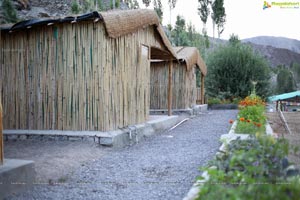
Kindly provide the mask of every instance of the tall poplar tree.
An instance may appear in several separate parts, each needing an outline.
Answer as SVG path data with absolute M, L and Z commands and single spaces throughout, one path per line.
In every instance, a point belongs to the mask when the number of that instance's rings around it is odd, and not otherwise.
M 224 4 L 224 0 L 214 0 L 214 2 L 212 4 L 212 11 L 213 29 L 213 38 L 215 35 L 215 26 L 217 26 L 218 33 L 218 37 L 219 39 L 221 34 L 224 30 L 224 26 L 226 21 L 226 16 Z
M 206 25 L 208 18 L 208 17 L 210 14 L 210 9 L 209 4 L 210 6 L 211 2 L 210 0 L 198 0 L 199 5 L 198 9 L 198 13 L 202 22 L 203 22 L 203 31 L 202 29 L 203 34 L 207 33 Z

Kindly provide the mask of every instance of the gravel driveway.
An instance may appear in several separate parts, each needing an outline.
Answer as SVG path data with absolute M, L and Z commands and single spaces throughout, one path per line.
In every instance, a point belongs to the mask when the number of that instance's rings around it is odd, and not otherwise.
M 187 193 L 194 182 L 196 177 L 200 174 L 199 167 L 205 165 L 215 154 L 220 144 L 219 141 L 220 135 L 227 133 L 230 127 L 229 120 L 236 118 L 237 110 L 220 110 L 218 111 L 211 111 L 189 120 L 171 131 L 163 133 L 147 138 L 138 144 L 130 147 L 108 151 L 98 159 L 91 160 L 80 166 L 71 174 L 69 178 L 59 184 L 36 185 L 33 189 L 17 196 L 9 197 L 9 199 L 93 199 L 102 199 L 106 200 L 113 199 L 131 200 L 152 199 L 182 199 Z

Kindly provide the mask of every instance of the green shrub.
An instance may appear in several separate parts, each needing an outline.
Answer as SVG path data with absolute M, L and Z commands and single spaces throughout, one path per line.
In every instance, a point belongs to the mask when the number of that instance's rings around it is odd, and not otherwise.
M 257 94 L 261 96 L 268 96 L 269 90 L 270 69 L 265 59 L 258 54 L 254 52 L 251 47 L 241 43 L 233 45 L 229 44 L 224 46 L 219 47 L 209 55 L 206 61 L 207 69 L 208 71 L 205 85 L 208 96 L 212 97 L 216 97 L 223 93 L 229 94 L 231 96 L 238 96 L 243 98 L 247 96 L 252 89 L 252 81 L 257 81 Z
M 118 8 L 120 7 L 120 0 L 116 0 L 115 3 L 115 7 Z
M 221 104 L 221 100 L 218 98 L 209 98 L 208 101 L 208 105 Z
M 73 0 L 71 7 L 71 12 L 74 14 L 79 14 L 80 12 L 80 7 L 76 0 Z
M 3 0 L 1 7 L 2 12 L 3 10 L 4 21 L 1 21 L 1 23 L 14 23 L 18 22 L 18 19 L 16 10 L 12 2 L 10 1 L 12 0 Z
M 300 189 L 299 185 L 300 181 L 299 177 L 294 178 L 288 177 L 287 169 L 288 163 L 285 157 L 287 156 L 289 147 L 288 142 L 283 139 L 276 141 L 273 137 L 264 135 L 256 137 L 252 136 L 250 140 L 242 140 L 238 139 L 230 143 L 227 147 L 227 151 L 221 156 L 216 157 L 210 164 L 216 166 L 216 168 L 211 168 L 207 167 L 203 170 L 207 170 L 210 177 L 208 181 L 203 184 L 200 191 L 198 199 L 283 199 L 298 199 L 300 194 Z

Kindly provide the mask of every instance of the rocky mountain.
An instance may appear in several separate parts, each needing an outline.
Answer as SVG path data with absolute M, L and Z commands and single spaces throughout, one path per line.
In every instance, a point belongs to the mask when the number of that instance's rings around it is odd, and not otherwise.
M 276 48 L 287 49 L 289 50 L 300 54 L 300 42 L 299 40 L 282 37 L 264 36 L 257 36 L 259 37 L 255 37 L 242 40 L 244 42 L 250 42 L 259 45 L 267 46 L 271 46 Z
M 276 48 L 272 46 L 266 45 L 268 46 L 256 44 L 250 42 L 246 42 L 256 51 L 259 52 L 262 56 L 266 58 L 269 63 L 271 67 L 275 67 L 279 65 L 283 65 L 288 66 L 293 62 L 296 63 L 300 63 L 300 54 L 295 52 L 288 49 L 280 48 Z
M 256 37 L 242 40 L 242 42 L 249 45 L 256 51 L 266 58 L 269 63 L 271 67 L 275 67 L 279 65 L 283 65 L 288 66 L 293 62 L 298 63 L 300 64 L 300 41 L 293 39 L 292 39 L 281 37 L 258 36 L 260 37 Z M 227 40 L 217 39 L 210 38 L 211 49 L 208 51 L 213 51 L 213 49 L 218 47 L 219 45 L 223 45 L 227 43 L 228 41 Z
M 96 9 L 101 10 L 110 10 L 113 5 L 112 5 L 110 0 L 102 0 L 95 3 L 96 1 L 74 0 L 11 0 L 13 4 L 17 11 L 17 15 L 19 19 L 23 20 L 35 18 L 52 17 L 64 17 L 72 14 L 71 8 L 74 2 L 78 2 L 78 5 L 81 10 L 80 13 L 90 12 Z M 128 5 L 122 0 L 120 0 L 119 4 L 117 9 L 128 9 Z M 0 9 L 0 19 L 2 12 Z M 2 1 L 0 0 L 0 7 Z M 101 5 L 98 3 L 101 2 Z

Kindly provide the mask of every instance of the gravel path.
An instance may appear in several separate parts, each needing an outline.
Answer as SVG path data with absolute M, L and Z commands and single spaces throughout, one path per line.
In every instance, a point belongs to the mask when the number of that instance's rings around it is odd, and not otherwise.
M 194 182 L 196 177 L 200 174 L 199 167 L 204 165 L 215 155 L 216 151 L 220 145 L 219 141 L 220 135 L 228 132 L 230 126 L 228 121 L 235 118 L 237 111 L 233 110 L 212 111 L 189 120 L 171 131 L 162 133 L 146 139 L 139 144 L 121 149 L 110 151 L 99 159 L 91 161 L 75 170 L 71 177 L 60 184 L 48 185 L 36 185 L 32 190 L 8 199 L 103 199 L 107 200 L 112 199 L 132 200 L 139 199 L 173 199 L 171 200 L 181 199 L 185 196 Z

